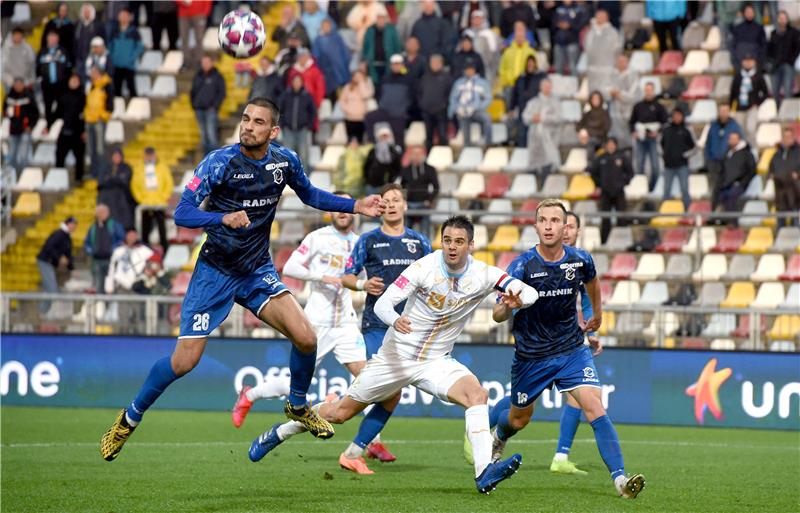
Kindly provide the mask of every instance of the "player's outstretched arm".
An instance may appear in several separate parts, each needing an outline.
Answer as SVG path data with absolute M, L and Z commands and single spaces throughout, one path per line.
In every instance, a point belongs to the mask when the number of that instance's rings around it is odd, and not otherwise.
M 289 183 L 303 203 L 317 209 L 329 212 L 340 212 L 361 214 L 373 217 L 381 216 L 385 209 L 385 205 L 380 196 L 374 195 L 358 200 L 338 196 L 316 187 L 309 181 L 301 167 L 299 172 L 294 173 L 293 178 Z

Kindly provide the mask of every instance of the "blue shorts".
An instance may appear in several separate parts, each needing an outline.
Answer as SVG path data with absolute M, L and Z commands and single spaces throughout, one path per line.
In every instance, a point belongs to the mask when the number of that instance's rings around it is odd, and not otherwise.
M 363 332 L 363 335 L 366 347 L 366 354 L 368 360 L 379 350 L 382 345 L 383 340 L 388 329 L 371 329 Z
M 271 263 L 260 268 L 256 274 L 240 276 L 226 275 L 211 265 L 199 259 L 197 263 L 182 304 L 179 338 L 195 338 L 206 337 L 226 319 L 235 302 L 248 309 L 257 316 L 271 298 L 289 291 L 280 281 L 278 275 Z
M 555 384 L 559 392 L 567 391 L 583 386 L 600 387 L 600 382 L 595 368 L 590 347 L 582 346 L 571 353 L 540 361 L 522 359 L 515 356 L 512 366 L 511 377 L 511 403 L 518 408 L 523 408 L 533 403 L 545 389 Z

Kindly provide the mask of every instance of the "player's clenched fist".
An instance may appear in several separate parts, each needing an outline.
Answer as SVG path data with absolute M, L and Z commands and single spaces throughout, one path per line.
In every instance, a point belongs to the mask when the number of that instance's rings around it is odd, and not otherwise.
M 381 295 L 384 289 L 384 284 L 382 279 L 377 276 L 373 276 L 364 283 L 364 289 L 368 294 L 373 295 Z
M 411 323 L 410 319 L 406 316 L 400 316 L 395 322 L 393 327 L 397 331 L 402 334 L 411 334 Z
M 249 219 L 245 211 L 238 211 L 230 213 L 224 215 L 222 220 L 222 224 L 231 228 L 236 229 L 240 228 L 247 227 L 251 224 Z
M 366 215 L 372 217 L 377 217 L 383 214 L 386 208 L 385 202 L 380 195 L 371 195 L 361 199 L 357 200 L 355 204 L 355 213 Z

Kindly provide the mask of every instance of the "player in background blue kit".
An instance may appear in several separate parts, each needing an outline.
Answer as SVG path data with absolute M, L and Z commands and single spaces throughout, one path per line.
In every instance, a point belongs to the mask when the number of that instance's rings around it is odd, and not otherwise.
M 380 349 L 388 327 L 374 312 L 374 305 L 387 286 L 395 281 L 406 268 L 417 260 L 432 252 L 431 244 L 426 236 L 406 227 L 404 221 L 407 204 L 400 186 L 394 183 L 385 185 L 381 191 L 386 210 L 382 217 L 382 227 L 362 234 L 356 243 L 342 278 L 342 285 L 353 290 L 365 290 L 367 294 L 362 320 L 362 331 L 365 341 L 368 360 Z M 351 447 L 352 451 L 344 455 L 356 454 L 355 447 L 366 450 L 366 456 L 388 462 L 396 459 L 380 441 L 379 435 L 392 413 L 379 404 L 375 404 L 363 420 Z M 357 458 L 345 458 L 339 461 L 345 468 L 362 474 L 367 471 Z M 394 307 L 401 314 L 405 301 Z M 357 278 L 362 271 L 366 271 L 367 280 Z M 399 393 L 394 399 L 395 406 L 400 397 Z
M 554 385 L 561 392 L 568 392 L 580 406 L 593 429 L 600 454 L 610 473 L 617 492 L 624 498 L 635 498 L 645 486 L 645 477 L 639 473 L 626 477 L 618 435 L 602 404 L 600 383 L 590 349 L 584 345 L 584 332 L 598 330 L 602 321 L 600 286 L 592 259 L 588 252 L 563 244 L 566 210 L 558 200 L 545 200 L 539 204 L 536 214 L 536 229 L 541 242 L 514 260 L 508 268 L 508 274 L 539 291 L 539 300 L 529 308 L 515 312 L 503 303 L 496 304 L 493 313 L 495 322 L 502 322 L 513 316 L 512 332 L 515 340 L 515 352 L 511 372 L 511 408 L 495 414 L 498 420 L 494 433 L 493 460 L 501 458 L 507 440 L 529 423 L 536 400 L 545 389 Z M 591 301 L 594 314 L 582 327 L 578 322 L 575 305 L 582 283 Z
M 173 215 L 176 225 L 192 228 L 205 227 L 208 237 L 202 248 L 182 305 L 180 333 L 173 355 L 156 361 L 138 394 L 127 409 L 123 409 L 101 440 L 101 455 L 108 461 L 115 459 L 145 412 L 173 381 L 191 371 L 199 362 L 209 335 L 226 319 L 235 301 L 250 310 L 263 321 L 286 336 L 293 344 L 290 357 L 291 391 L 284 410 L 288 418 L 303 423 L 315 437 L 330 438 L 334 433 L 332 426 L 310 409 L 305 397 L 313 376 L 316 357 L 316 336 L 302 309 L 279 279 L 269 254 L 270 230 L 283 189 L 290 185 L 305 204 L 324 211 L 345 212 L 377 216 L 383 212 L 383 202 L 376 194 L 360 200 L 340 197 L 314 187 L 310 182 L 295 152 L 274 142 L 279 133 L 279 109 L 267 98 L 253 98 L 247 104 L 240 123 L 240 143 L 212 151 L 200 162 Z M 204 210 L 199 208 L 204 199 L 207 203 Z

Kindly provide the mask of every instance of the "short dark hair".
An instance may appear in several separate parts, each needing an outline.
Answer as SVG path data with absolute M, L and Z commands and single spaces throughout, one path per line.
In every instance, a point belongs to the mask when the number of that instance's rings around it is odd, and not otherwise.
M 443 238 L 445 229 L 449 227 L 453 228 L 464 229 L 467 233 L 468 241 L 472 241 L 474 237 L 474 225 L 468 217 L 461 215 L 455 215 L 448 218 L 441 226 L 441 235 Z
M 16 33 L 20 33 L 24 35 L 24 32 L 21 26 L 14 26 L 12 30 L 12 34 Z
M 393 183 L 388 183 L 383 186 L 380 191 L 380 196 L 383 197 L 387 193 L 393 190 L 400 191 L 401 195 L 405 198 L 405 194 L 403 188 L 399 184 L 392 182 Z
M 264 107 L 270 110 L 272 119 L 272 126 L 278 126 L 280 118 L 280 110 L 276 103 L 272 100 L 268 98 L 264 97 L 255 97 L 247 100 L 247 105 L 255 105 L 260 107 Z
M 571 216 L 575 218 L 576 220 L 576 227 L 579 228 L 581 227 L 581 222 L 580 218 L 575 212 L 571 211 L 566 211 L 566 216 L 567 218 Z

